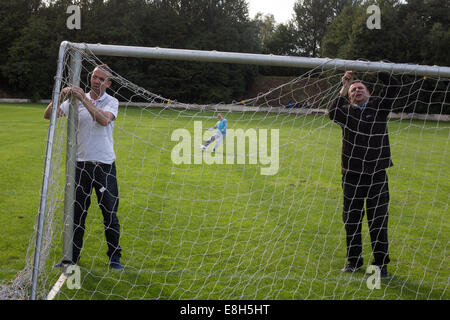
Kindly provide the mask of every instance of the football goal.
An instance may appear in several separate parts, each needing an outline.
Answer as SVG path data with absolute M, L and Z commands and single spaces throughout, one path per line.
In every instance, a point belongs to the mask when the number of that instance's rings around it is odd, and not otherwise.
M 71 106 L 67 117 L 59 117 L 57 108 L 53 108 L 49 124 L 39 209 L 24 268 L 13 282 L 1 285 L 1 298 L 20 299 L 234 299 L 238 300 L 265 299 L 447 299 L 450 275 L 448 248 L 449 230 L 450 114 L 450 68 L 381 62 L 158 48 L 62 42 L 60 49 L 52 101 L 53 105 L 60 105 L 60 91 L 67 86 L 78 86 L 89 92 L 92 72 L 96 66 L 107 64 L 111 70 L 108 94 L 119 101 L 118 115 L 113 123 L 114 150 L 119 194 L 117 216 L 119 221 L 122 270 L 110 269 L 103 217 L 94 191 L 86 219 L 81 257 L 77 265 L 63 264 L 63 268 L 55 268 L 54 264 L 71 260 L 73 248 L 77 150 L 79 131 L 76 98 L 69 97 Z M 390 278 L 384 279 L 370 266 L 376 245 L 371 239 L 366 214 L 361 225 L 363 269 L 350 273 L 340 271 L 347 263 L 346 228 L 343 220 L 342 157 L 343 129 L 351 128 L 349 123 L 338 125 L 330 119 L 328 109 L 340 92 L 344 73 L 349 70 L 365 85 L 373 98 L 390 100 L 392 108 L 387 116 L 392 165 L 387 171 L 389 179 L 389 220 L 387 226 L 390 262 L 388 266 Z M 133 58 L 189 61 L 206 65 L 213 64 L 289 67 L 304 70 L 300 76 L 287 78 L 267 90 L 250 97 L 236 97 L 235 101 L 207 104 L 177 101 L 165 94 L 129 81 L 126 72 L 117 73 L 114 62 Z M 376 125 L 380 118 L 374 120 L 347 118 L 358 126 Z M 392 97 L 383 96 L 386 88 L 395 89 Z M 226 136 L 222 130 L 221 117 L 227 120 Z M 383 81 L 382 73 L 395 80 Z

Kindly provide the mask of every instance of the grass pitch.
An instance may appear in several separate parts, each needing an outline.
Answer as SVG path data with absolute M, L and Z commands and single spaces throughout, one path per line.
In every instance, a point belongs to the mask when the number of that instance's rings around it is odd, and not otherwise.
M 391 120 L 389 126 L 394 165 L 389 171 L 391 198 L 389 228 L 392 279 L 381 283 L 381 289 L 368 289 L 367 282 L 369 276 L 362 271 L 350 276 L 339 272 L 345 263 L 345 241 L 341 213 L 342 201 L 340 181 L 340 128 L 326 117 L 256 113 L 234 113 L 226 115 L 230 128 L 280 129 L 280 170 L 275 176 L 261 176 L 259 164 L 172 164 L 170 153 L 177 142 L 171 141 L 171 134 L 175 129 L 185 128 L 193 133 L 193 121 L 203 121 L 203 128 L 211 127 L 216 121 L 212 113 L 185 112 L 156 109 L 145 111 L 134 108 L 121 108 L 115 130 L 118 177 L 120 193 L 119 218 L 122 230 L 121 243 L 125 268 L 124 272 L 114 272 L 108 269 L 102 219 L 94 195 L 87 221 L 87 228 L 81 263 L 81 290 L 70 290 L 64 286 L 57 299 L 408 299 L 448 299 L 449 265 L 447 250 L 449 236 L 448 207 L 450 190 L 448 145 L 450 130 L 448 123 Z M 0 242 L 1 280 L 11 280 L 23 268 L 38 210 L 48 126 L 42 116 L 45 105 L 0 105 L 0 162 L 3 169 L 0 174 Z M 366 263 L 372 260 L 366 219 L 363 225 L 364 258 Z M 57 236 L 48 263 L 49 267 L 61 257 L 60 236 Z M 49 268 L 44 271 L 48 276 L 47 289 L 56 283 L 59 271 Z

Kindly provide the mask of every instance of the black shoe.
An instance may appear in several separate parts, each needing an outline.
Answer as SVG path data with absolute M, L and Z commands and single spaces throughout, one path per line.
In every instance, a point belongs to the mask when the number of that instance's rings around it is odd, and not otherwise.
M 111 257 L 109 267 L 116 270 L 123 270 L 124 267 L 123 266 L 120 261 L 120 258 L 116 256 L 112 256 L 114 257 Z
M 72 261 L 63 261 L 63 260 L 59 262 L 52 267 L 55 268 L 62 268 L 67 265 L 74 265 L 76 264 Z
M 387 268 L 387 266 L 384 266 L 380 268 L 380 278 L 383 279 L 390 279 L 391 277 L 392 276 L 388 273 Z
M 372 261 L 372 265 L 377 266 L 380 270 L 380 278 L 383 279 L 390 279 L 391 277 L 387 270 L 387 265 L 383 265 L 381 266 L 376 264 L 375 261 Z
M 363 265 L 355 265 L 351 263 L 348 263 L 342 270 L 341 268 L 341 272 L 346 273 L 353 273 L 359 270 L 362 266 Z

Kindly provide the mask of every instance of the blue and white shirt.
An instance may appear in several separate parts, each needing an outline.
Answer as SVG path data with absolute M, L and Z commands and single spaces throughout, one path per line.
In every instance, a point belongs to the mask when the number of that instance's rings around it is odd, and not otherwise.
M 362 111 L 365 107 L 367 105 L 368 101 L 365 102 L 365 103 L 361 105 L 361 106 L 357 104 L 353 104 L 353 106 L 361 110 Z
M 224 117 L 223 119 L 218 121 L 215 126 L 217 128 L 217 132 L 225 136 L 226 134 L 227 125 L 227 121 Z

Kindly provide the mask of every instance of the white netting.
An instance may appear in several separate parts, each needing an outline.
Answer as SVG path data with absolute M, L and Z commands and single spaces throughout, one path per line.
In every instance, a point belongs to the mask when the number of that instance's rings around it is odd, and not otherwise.
M 121 227 L 122 262 L 125 268 L 122 272 L 109 270 L 102 216 L 94 193 L 89 211 L 80 262 L 82 287 L 74 291 L 64 286 L 56 298 L 63 299 L 448 299 L 449 263 L 447 250 L 449 235 L 448 211 L 450 190 L 448 145 L 450 128 L 443 110 L 449 110 L 448 79 L 396 74 L 399 90 L 389 124 L 389 133 L 394 166 L 388 170 L 390 195 L 389 219 L 390 271 L 392 278 L 373 290 L 368 287 L 369 273 L 342 274 L 340 270 L 346 263 L 345 233 L 342 216 L 341 157 L 342 129 L 328 118 L 326 109 L 340 90 L 343 71 L 318 67 L 266 93 L 231 104 L 201 105 L 185 104 L 162 97 L 136 85 L 115 73 L 110 94 L 122 102 L 114 129 L 115 148 L 120 200 L 118 216 Z M 66 119 L 59 118 L 56 130 L 40 272 L 37 298 L 45 298 L 60 275 L 60 270 L 51 267 L 61 259 L 66 135 Z M 228 130 L 247 134 L 245 149 L 230 148 L 229 135 L 216 154 L 200 151 L 199 146 L 213 133 L 204 130 L 215 125 L 219 111 L 228 119 Z M 27 265 L 13 284 L 3 284 L 1 298 L 28 298 L 35 238 L 30 243 Z M 82 88 L 88 90 L 90 73 L 101 61 L 92 54 L 83 53 Z M 383 85 L 375 73 L 357 73 L 376 97 Z M 368 265 L 372 259 L 366 216 L 362 226 L 363 255 Z M 423 114 L 438 113 L 440 121 L 416 120 L 408 116 L 421 108 L 429 109 Z M 191 134 L 189 149 L 182 145 L 181 134 Z M 268 151 L 265 158 L 259 153 L 265 144 Z M 274 168 L 271 174 L 262 174 L 262 168 Z M 61 87 L 69 85 L 66 74 Z

